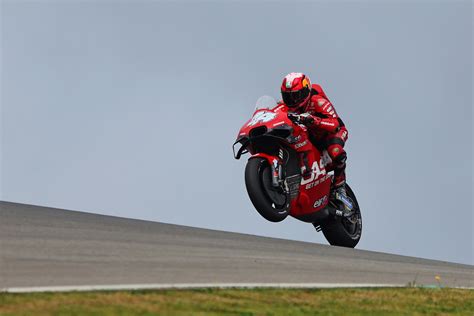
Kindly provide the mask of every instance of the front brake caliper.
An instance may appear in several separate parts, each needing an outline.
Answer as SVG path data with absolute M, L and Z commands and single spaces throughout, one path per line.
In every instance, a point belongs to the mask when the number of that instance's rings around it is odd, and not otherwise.
M 281 171 L 280 165 L 277 159 L 273 159 L 271 168 L 272 170 L 272 186 L 275 187 L 280 187 L 280 175 Z

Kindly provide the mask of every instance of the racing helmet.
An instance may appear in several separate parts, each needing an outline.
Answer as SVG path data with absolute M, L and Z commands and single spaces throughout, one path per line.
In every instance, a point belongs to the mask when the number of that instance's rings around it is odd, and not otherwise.
M 294 109 L 298 109 L 303 106 L 306 105 L 310 98 L 311 84 L 309 77 L 302 73 L 290 73 L 284 77 L 281 87 L 281 92 L 283 101 L 289 108 Z

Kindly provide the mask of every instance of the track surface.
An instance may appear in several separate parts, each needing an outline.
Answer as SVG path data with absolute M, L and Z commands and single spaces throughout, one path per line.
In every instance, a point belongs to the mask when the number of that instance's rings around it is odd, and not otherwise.
M 0 202 L 0 289 L 15 287 L 136 284 L 251 283 L 350 283 L 405 284 L 414 280 L 419 284 L 435 284 L 435 276 L 439 274 L 443 285 L 452 286 L 474 287 L 474 266 L 466 265 L 338 247 L 195 228 L 70 211 L 5 202 Z

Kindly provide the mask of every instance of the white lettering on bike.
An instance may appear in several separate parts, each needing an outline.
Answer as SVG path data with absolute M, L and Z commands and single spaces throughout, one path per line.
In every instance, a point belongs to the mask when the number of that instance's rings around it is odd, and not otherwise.
M 306 185 L 305 189 L 307 190 L 312 188 L 320 184 L 321 183 L 322 183 L 331 177 L 331 174 L 327 174 L 326 176 L 322 177 L 322 178 L 315 181 Z
M 317 179 L 322 175 L 326 175 L 326 171 L 324 167 L 323 161 L 322 157 L 319 162 L 317 161 L 314 162 L 311 169 L 311 174 L 309 178 L 307 179 L 302 178 L 301 185 L 305 185 L 312 182 Z
M 303 142 L 295 144 L 295 149 L 297 149 L 302 147 L 306 145 L 307 144 L 307 140 L 304 140 Z
M 253 116 L 251 120 L 248 124 L 247 126 L 251 126 L 255 125 L 260 122 L 264 123 L 273 120 L 276 116 L 276 114 L 272 112 L 264 111 L 259 111 Z
M 327 201 L 327 196 L 325 196 L 315 201 L 315 203 L 313 205 L 314 208 L 318 208 L 324 205 Z

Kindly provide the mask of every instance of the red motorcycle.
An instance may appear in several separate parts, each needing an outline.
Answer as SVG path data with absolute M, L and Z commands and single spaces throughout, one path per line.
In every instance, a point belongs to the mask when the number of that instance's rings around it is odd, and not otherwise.
M 326 151 L 318 150 L 319 145 L 311 139 L 307 129 L 299 120 L 299 116 L 288 112 L 288 107 L 280 105 L 271 97 L 265 96 L 258 99 L 256 109 L 251 119 L 246 122 L 240 130 L 236 141 L 233 145 L 235 159 L 239 159 L 244 154 L 249 152 L 251 156 L 248 160 L 245 171 L 245 181 L 248 194 L 252 203 L 261 216 L 272 222 L 280 222 L 290 215 L 299 220 L 313 224 L 317 231 L 322 231 L 325 237 L 331 245 L 355 248 L 360 239 L 362 230 L 362 221 L 360 209 L 356 198 L 350 187 L 346 184 L 348 198 L 342 202 L 336 198 L 331 190 L 333 171 L 330 157 Z M 235 148 L 239 143 L 241 148 Z

